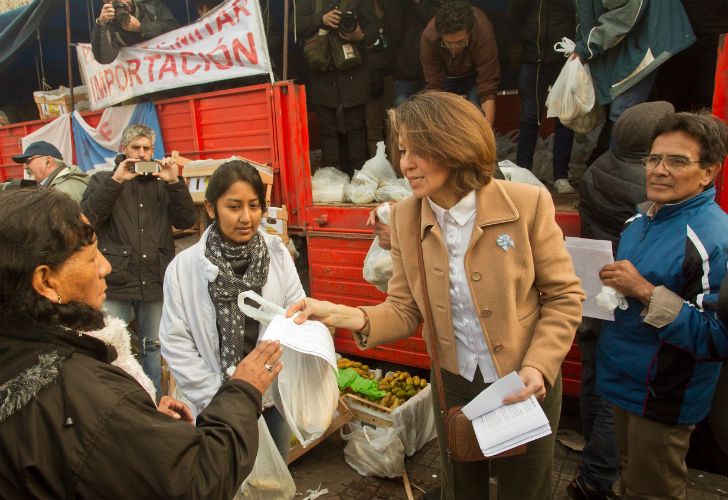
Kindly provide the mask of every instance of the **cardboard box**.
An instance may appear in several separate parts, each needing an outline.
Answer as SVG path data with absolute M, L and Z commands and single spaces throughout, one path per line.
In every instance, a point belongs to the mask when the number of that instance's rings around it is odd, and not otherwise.
M 332 434 L 340 429 L 343 425 L 352 420 L 353 416 L 352 413 L 342 398 L 340 397 L 335 416 L 330 425 L 323 435 L 304 448 L 298 441 L 290 450 L 288 463 L 290 464 L 322 442 Z
M 58 89 L 46 91 L 37 91 L 33 92 L 34 100 L 38 108 L 40 119 L 45 119 L 57 117 L 70 112 L 70 89 L 61 85 Z M 76 111 L 84 111 L 90 109 L 86 90 L 85 86 L 74 87 L 74 107 Z
M 267 233 L 280 237 L 286 245 L 289 239 L 287 230 L 288 222 L 288 216 L 286 206 L 284 205 L 281 207 L 268 207 L 267 211 L 264 215 L 261 224 Z
M 266 200 L 269 204 L 271 196 L 273 181 L 273 175 L 272 168 L 266 165 L 257 163 L 242 157 L 232 157 L 224 159 L 202 160 L 189 161 L 183 165 L 182 176 L 184 177 L 190 191 L 193 201 L 198 204 L 203 204 L 205 197 L 205 193 L 209 179 L 212 174 L 219 166 L 228 161 L 233 160 L 242 160 L 247 162 L 256 167 L 266 188 Z

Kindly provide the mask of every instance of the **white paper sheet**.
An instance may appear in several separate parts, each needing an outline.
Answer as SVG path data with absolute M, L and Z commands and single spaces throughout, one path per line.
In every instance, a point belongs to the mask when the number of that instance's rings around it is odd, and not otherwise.
M 462 408 L 462 410 L 466 417 L 473 420 L 504 405 L 503 401 L 506 397 L 519 392 L 525 388 L 525 386 L 516 372 L 514 371 L 493 383 L 469 403 Z
M 597 303 L 595 297 L 601 291 L 603 284 L 599 277 L 599 272 L 603 266 L 614 262 L 611 242 L 607 240 L 596 240 L 566 236 L 566 248 L 572 259 L 576 275 L 581 279 L 581 285 L 588 297 L 583 305 L 583 316 L 605 320 L 614 321 L 614 315 L 600 307 Z

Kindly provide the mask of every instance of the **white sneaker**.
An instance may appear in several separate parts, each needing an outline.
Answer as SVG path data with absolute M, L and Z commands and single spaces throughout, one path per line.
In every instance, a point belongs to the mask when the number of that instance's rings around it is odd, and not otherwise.
M 555 180 L 554 184 L 554 188 L 558 194 L 570 194 L 576 192 L 572 186 L 566 178 Z

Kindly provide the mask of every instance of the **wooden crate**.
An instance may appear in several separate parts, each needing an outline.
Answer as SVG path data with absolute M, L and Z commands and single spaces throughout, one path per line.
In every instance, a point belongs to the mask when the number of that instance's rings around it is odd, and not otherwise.
M 346 394 L 342 396 L 344 401 L 351 411 L 353 415 L 353 419 L 379 427 L 393 427 L 393 421 L 391 416 L 392 410 L 383 406 L 360 397 L 353 394 Z
M 239 159 L 248 162 L 256 167 L 266 188 L 266 203 L 270 204 L 273 182 L 273 175 L 272 170 L 269 166 L 251 161 L 251 160 L 236 157 L 227 159 L 215 160 L 205 160 L 205 164 L 199 166 L 192 162 L 184 164 L 182 175 L 184 177 L 190 191 L 193 201 L 197 204 L 203 204 L 205 197 L 205 192 L 209 178 L 218 167 L 224 163 L 232 159 Z
M 290 450 L 288 463 L 290 464 L 312 449 L 338 430 L 345 424 L 353 419 L 353 415 L 344 400 L 340 396 L 337 408 L 338 415 L 333 420 L 329 427 L 324 434 L 304 448 L 298 441 Z

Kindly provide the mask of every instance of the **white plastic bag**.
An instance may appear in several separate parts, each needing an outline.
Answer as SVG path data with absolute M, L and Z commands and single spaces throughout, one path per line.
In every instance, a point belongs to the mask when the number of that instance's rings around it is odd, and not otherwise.
M 367 477 L 371 475 L 390 478 L 401 477 L 405 469 L 404 462 L 405 450 L 396 428 L 368 427 L 354 420 L 347 423 L 351 429 L 351 433 L 345 435 L 343 427 L 340 434 L 343 440 L 348 441 L 344 449 L 345 462 L 361 475 Z
M 350 183 L 345 190 L 347 200 L 357 204 L 364 204 L 374 202 L 374 194 L 379 183 L 362 169 L 355 171 Z
M 333 341 L 329 331 L 321 322 L 307 321 L 301 325 L 294 324 L 293 318 L 285 318 L 283 309 L 251 291 L 247 291 L 240 294 L 238 301 L 239 307 L 246 315 L 268 325 L 260 340 L 279 340 L 284 349 L 281 361 L 283 367 L 274 384 L 269 391 L 277 408 L 285 418 L 291 430 L 304 448 L 322 435 L 328 429 L 335 415 L 339 394 L 336 373 L 336 358 Z M 243 302 L 246 297 L 260 304 L 260 308 L 255 308 Z
M 386 292 L 388 282 L 393 273 L 393 262 L 389 251 L 382 248 L 379 244 L 379 239 L 376 235 L 365 258 L 363 266 L 363 278 L 368 282 L 376 286 L 379 291 Z M 380 222 L 389 225 L 389 219 L 390 207 L 388 203 L 384 203 L 377 208 L 377 216 Z
M 436 437 L 435 417 L 432 407 L 431 396 L 431 384 L 423 389 L 405 403 L 392 411 L 391 417 L 407 456 L 412 456 L 426 444 Z
M 250 474 L 243 483 L 240 492 L 235 498 L 242 498 L 254 500 L 289 500 L 295 497 L 296 488 L 292 477 L 276 446 L 263 417 L 258 418 L 259 446 L 254 465 Z
M 546 100 L 547 112 L 547 117 L 558 117 L 563 124 L 581 133 L 586 133 L 599 124 L 599 117 L 601 106 L 596 104 L 595 93 L 588 64 L 582 64 L 579 58 L 568 58 L 552 87 Z M 575 43 L 567 38 L 563 38 L 561 42 L 554 45 L 555 50 L 562 52 L 568 57 L 574 52 Z
M 314 202 L 346 202 L 345 190 L 349 183 L 349 178 L 347 174 L 333 167 L 322 167 L 317 170 L 312 178 L 312 197 Z
M 392 201 L 397 202 L 402 200 L 412 195 L 411 187 L 406 178 L 397 178 L 387 182 L 376 190 L 375 195 L 375 200 L 378 202 Z
M 380 187 L 384 185 L 388 182 L 396 179 L 396 174 L 391 164 L 386 156 L 385 149 L 385 145 L 383 141 L 379 141 L 377 144 L 377 150 L 375 156 L 366 161 L 362 167 L 362 172 L 367 174 L 369 177 L 377 182 L 377 186 Z
M 509 160 L 503 160 L 498 163 L 500 169 L 506 179 L 513 182 L 528 184 L 544 187 L 544 184 L 529 170 L 519 166 Z

